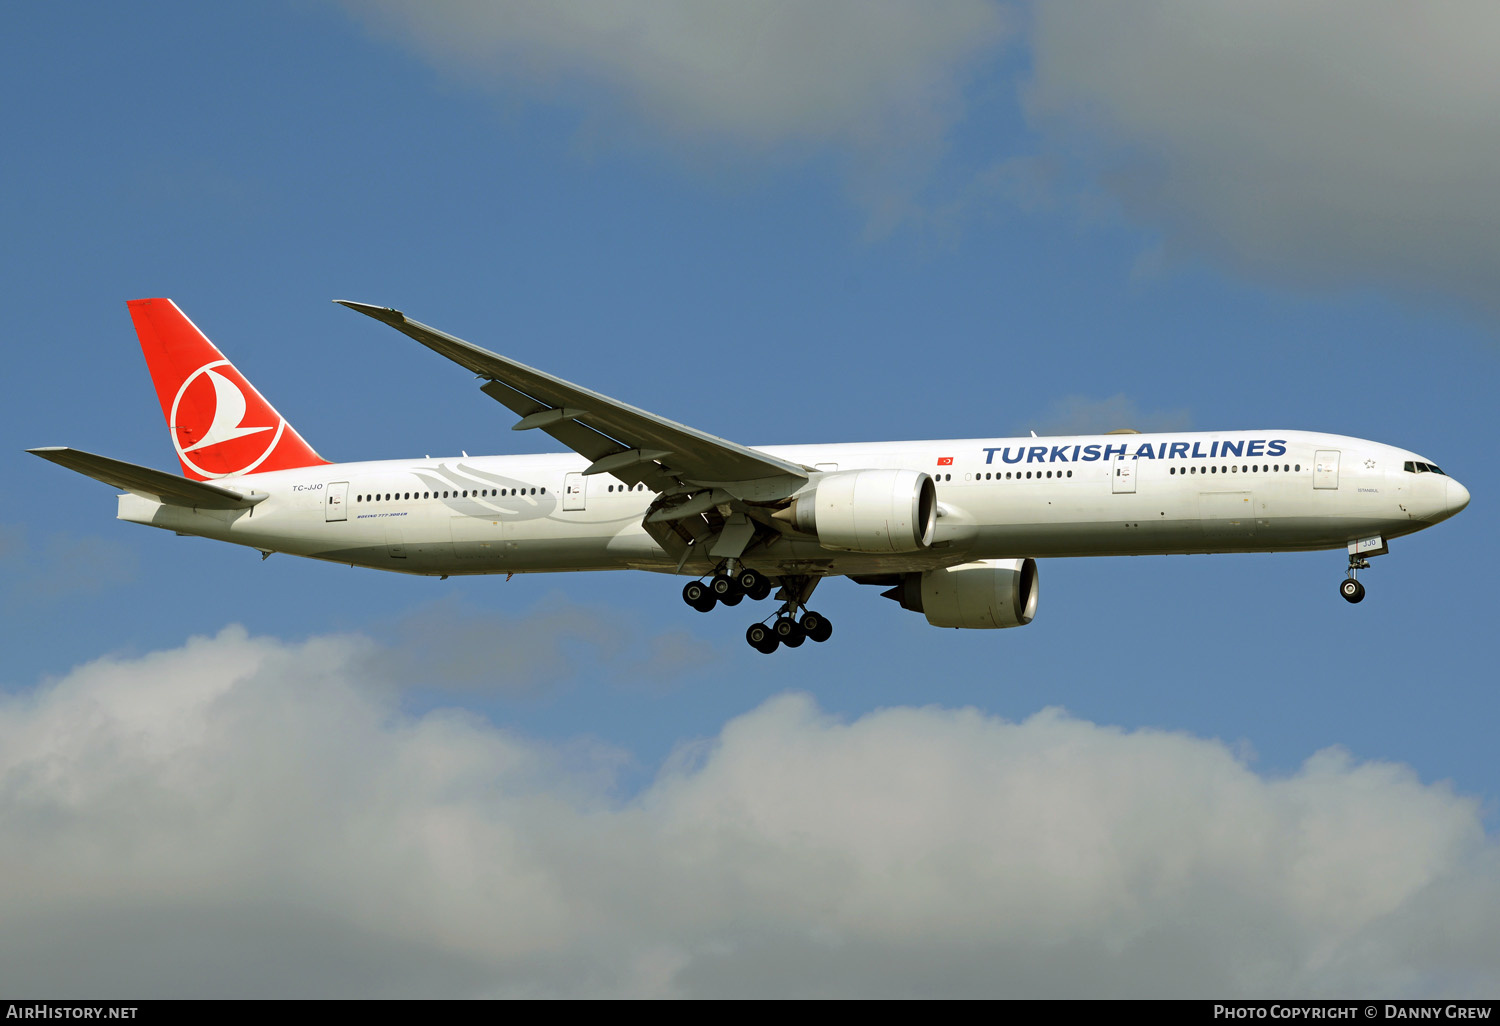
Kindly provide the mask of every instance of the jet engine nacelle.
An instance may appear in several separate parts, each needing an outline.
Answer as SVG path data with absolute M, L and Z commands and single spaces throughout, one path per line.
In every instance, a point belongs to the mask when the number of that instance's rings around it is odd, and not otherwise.
M 816 534 L 822 546 L 831 549 L 870 553 L 895 553 L 919 551 L 930 546 L 934 537 L 937 506 L 935 485 L 928 474 L 913 470 L 876 470 L 831 471 L 817 477 L 811 487 L 796 498 L 790 508 L 779 516 L 790 521 L 800 530 Z
M 884 594 L 896 600 L 905 608 L 924 613 L 931 625 L 950 628 L 995 629 L 1027 625 L 1034 618 L 1038 600 L 1038 577 L 1035 560 L 1027 558 L 1008 560 L 984 560 L 932 571 L 904 575 L 902 583 Z

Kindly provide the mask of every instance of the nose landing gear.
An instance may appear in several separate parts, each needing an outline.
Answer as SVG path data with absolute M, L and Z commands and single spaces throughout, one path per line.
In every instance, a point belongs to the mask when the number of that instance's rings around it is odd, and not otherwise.
M 1351 554 L 1349 558 L 1348 575 L 1340 585 L 1340 593 L 1345 600 L 1352 604 L 1360 602 L 1365 597 L 1365 588 L 1357 579 L 1357 570 L 1368 569 L 1370 565 L 1368 560 Z

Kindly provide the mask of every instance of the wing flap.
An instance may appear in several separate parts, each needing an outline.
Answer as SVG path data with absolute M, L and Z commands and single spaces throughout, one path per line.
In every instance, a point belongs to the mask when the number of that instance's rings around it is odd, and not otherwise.
M 224 509 L 239 509 L 251 507 L 267 498 L 267 493 L 245 493 L 216 484 L 191 480 L 158 470 L 66 447 L 43 447 L 26 450 L 33 454 L 116 488 L 172 505 L 195 508 Z

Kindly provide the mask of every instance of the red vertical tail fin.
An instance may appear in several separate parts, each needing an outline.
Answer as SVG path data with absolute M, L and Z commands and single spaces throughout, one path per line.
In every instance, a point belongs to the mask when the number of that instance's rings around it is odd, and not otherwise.
M 127 304 L 185 477 L 204 480 L 323 464 L 327 464 L 169 298 L 132 300 Z

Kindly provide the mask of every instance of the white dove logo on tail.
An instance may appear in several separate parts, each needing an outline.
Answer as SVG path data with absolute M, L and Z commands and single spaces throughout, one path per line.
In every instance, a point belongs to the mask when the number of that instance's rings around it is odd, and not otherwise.
M 247 473 L 264 461 L 275 448 L 285 428 L 285 421 L 277 417 L 277 423 L 259 426 L 243 425 L 248 406 L 247 399 L 240 385 L 213 369 L 224 365 L 233 370 L 228 360 L 221 359 L 204 365 L 188 376 L 178 390 L 172 406 L 170 421 L 175 428 L 173 438 L 174 446 L 185 464 L 206 477 L 215 478 Z M 190 424 L 184 424 L 178 419 L 179 407 L 187 391 L 200 375 L 206 375 L 214 393 L 212 420 L 201 434 Z M 205 462 L 222 464 L 213 468 L 199 466 L 188 454 L 213 446 L 274 430 L 274 434 L 263 448 L 250 452 L 241 447 L 234 447 Z M 222 467 L 226 455 L 240 466 Z M 196 441 L 184 446 L 184 435 L 189 439 L 196 437 Z
M 210 369 L 204 369 L 215 390 L 216 404 L 212 422 L 202 439 L 181 451 L 188 453 L 208 446 L 248 435 L 270 430 L 272 426 L 250 427 L 241 426 L 247 407 L 247 400 L 237 386 L 221 375 Z

